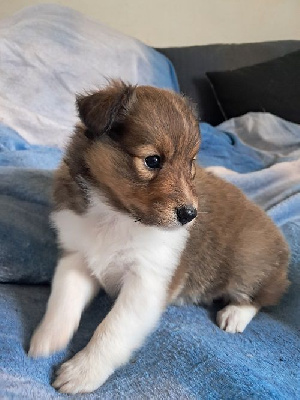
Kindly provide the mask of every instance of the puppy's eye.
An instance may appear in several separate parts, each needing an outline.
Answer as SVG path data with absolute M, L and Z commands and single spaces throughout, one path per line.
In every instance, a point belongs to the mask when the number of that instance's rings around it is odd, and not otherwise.
M 160 156 L 156 155 L 153 155 L 146 157 L 144 161 L 146 166 L 151 169 L 157 169 L 161 167 L 161 161 Z

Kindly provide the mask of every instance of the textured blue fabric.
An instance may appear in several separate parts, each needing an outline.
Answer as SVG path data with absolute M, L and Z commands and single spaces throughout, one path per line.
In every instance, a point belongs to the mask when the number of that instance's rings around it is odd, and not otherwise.
M 51 207 L 51 188 L 53 176 L 52 170 L 57 167 L 62 155 L 60 149 L 30 145 L 13 130 L 0 123 L 0 262 L 0 282 L 26 282 L 37 283 L 50 282 L 57 258 L 57 249 L 54 232 L 49 225 L 49 215 Z
M 33 360 L 26 356 L 31 333 L 41 319 L 49 293 L 49 288 L 41 286 L 7 285 L 2 284 L 0 292 L 0 324 L 1 334 L 0 371 L 0 398 L 17 399 L 41 399 L 45 400 L 55 398 L 96 399 L 229 399 L 286 400 L 299 398 L 299 305 L 298 292 L 294 286 L 278 307 L 263 311 L 252 321 L 243 334 L 230 334 L 222 332 L 215 324 L 215 312 L 197 306 L 169 307 L 160 322 L 156 331 L 148 337 L 144 346 L 134 354 L 129 363 L 115 372 L 104 385 L 93 394 L 74 396 L 58 395 L 50 385 L 55 369 L 62 361 L 71 357 L 87 343 L 97 325 L 111 308 L 111 301 L 103 294 L 98 297 L 84 314 L 78 332 L 66 350 L 46 359 Z
M 78 331 L 66 350 L 46 359 L 31 360 L 26 355 L 31 334 L 43 315 L 49 294 L 49 286 L 23 284 L 50 281 L 57 255 L 54 235 L 47 222 L 50 208 L 50 189 L 52 178 L 52 168 L 58 164 L 61 155 L 59 151 L 29 145 L 13 131 L 1 125 L 0 136 L 0 275 L 2 282 L 16 282 L 0 284 L 0 398 L 37 399 L 73 398 L 92 399 L 153 399 L 300 399 L 300 198 L 300 162 L 296 149 L 290 144 L 290 156 L 286 153 L 282 159 L 245 143 L 232 132 L 225 132 L 201 123 L 203 144 L 198 161 L 205 166 L 217 166 L 229 168 L 235 172 L 222 169 L 216 171 L 239 187 L 265 209 L 282 230 L 290 245 L 292 254 L 289 276 L 292 282 L 288 292 L 278 306 L 262 310 L 249 325 L 243 334 L 229 334 L 222 331 L 215 324 L 216 310 L 193 306 L 169 307 L 163 316 L 156 331 L 147 339 L 145 345 L 137 351 L 128 364 L 116 371 L 102 387 L 92 394 L 76 396 L 58 395 L 50 385 L 55 367 L 86 345 L 94 330 L 108 312 L 113 303 L 102 292 L 84 314 Z M 287 131 L 278 119 L 279 132 L 288 136 Z M 298 126 L 288 127 L 296 139 Z
M 234 135 L 228 132 L 218 130 L 218 129 L 206 123 L 201 123 L 201 136 L 202 140 L 201 147 L 198 157 L 199 164 L 205 167 L 220 166 L 233 170 L 240 173 L 246 173 L 260 170 L 270 163 L 271 159 L 263 160 L 260 153 L 250 147 L 245 145 Z
M 15 168 L 32 169 L 39 169 L 51 170 L 57 167 L 62 155 L 62 151 L 57 148 L 30 144 L 12 129 L 0 122 L 0 167 L 5 167 L 7 166 Z M 4 178 L 2 176 L 1 182 Z

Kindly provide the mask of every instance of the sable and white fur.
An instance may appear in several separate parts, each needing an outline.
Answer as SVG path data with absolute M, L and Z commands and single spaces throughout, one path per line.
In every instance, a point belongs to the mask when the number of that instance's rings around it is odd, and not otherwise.
M 242 332 L 261 307 L 277 303 L 287 286 L 288 248 L 281 234 L 262 210 L 248 200 L 238 189 L 193 164 L 200 142 L 198 123 L 191 105 L 185 98 L 169 91 L 144 86 L 136 87 L 113 81 L 107 88 L 78 98 L 77 103 L 81 122 L 77 127 L 55 178 L 54 193 L 55 208 L 51 216 L 63 253 L 56 270 L 45 316 L 31 339 L 29 354 L 34 357 L 48 355 L 65 347 L 77 329 L 83 310 L 101 288 L 117 299 L 112 309 L 96 330 L 88 345 L 60 368 L 53 386 L 64 393 L 90 392 L 102 385 L 115 369 L 128 361 L 133 351 L 141 346 L 145 338 L 155 327 L 166 306 L 170 303 L 209 303 L 218 298 L 224 298 L 227 304 L 216 316 L 219 327 L 228 332 Z M 159 168 L 148 168 L 144 159 L 157 154 L 162 162 Z M 179 216 L 178 210 L 187 207 L 198 212 L 186 219 Z

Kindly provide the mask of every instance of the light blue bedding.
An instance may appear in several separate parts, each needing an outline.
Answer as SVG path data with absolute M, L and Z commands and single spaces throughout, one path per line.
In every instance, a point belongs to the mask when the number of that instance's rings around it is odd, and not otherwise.
M 73 398 L 136 399 L 296 399 L 300 396 L 300 218 L 300 167 L 299 148 L 300 126 L 287 123 L 267 114 L 250 114 L 234 121 L 243 125 L 243 135 L 247 138 L 248 123 L 255 120 L 262 121 L 251 138 L 255 143 L 255 135 L 268 138 L 263 151 L 242 141 L 233 133 L 234 129 L 227 122 L 228 133 L 201 123 L 202 137 L 202 149 L 199 154 L 199 162 L 208 167 L 217 166 L 228 168 L 236 172 L 220 169 L 215 171 L 241 188 L 252 198 L 264 208 L 282 230 L 290 244 L 292 255 L 290 270 L 291 287 L 278 306 L 263 310 L 250 324 L 244 333 L 234 335 L 223 332 L 215 324 L 215 310 L 195 306 L 169 307 L 155 332 L 149 337 L 141 350 L 137 351 L 130 363 L 119 369 L 96 393 Z M 55 367 L 75 353 L 87 343 L 95 328 L 111 307 L 111 301 L 102 292 L 85 313 L 78 332 L 66 350 L 49 358 L 37 360 L 29 359 L 26 354 L 31 333 L 43 315 L 50 287 L 35 283 L 48 282 L 52 274 L 57 255 L 54 237 L 48 223 L 52 169 L 58 164 L 61 154 L 60 150 L 30 145 L 15 132 L 1 124 L 0 130 L 0 278 L 2 283 L 0 289 L 0 398 L 45 399 L 65 397 L 56 393 L 50 385 Z M 283 138 L 290 141 L 290 151 L 270 162 L 274 144 Z M 269 129 L 275 120 L 277 129 L 270 142 Z M 268 120 L 273 122 L 268 128 Z

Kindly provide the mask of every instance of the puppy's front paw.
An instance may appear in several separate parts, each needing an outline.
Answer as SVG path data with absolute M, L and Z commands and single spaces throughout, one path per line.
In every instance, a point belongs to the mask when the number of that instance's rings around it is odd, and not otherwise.
M 66 323 L 59 324 L 48 324 L 42 322 L 40 326 L 36 330 L 33 335 L 31 339 L 30 346 L 28 353 L 29 357 L 46 357 L 66 347 L 72 335 L 73 330 L 68 327 Z
M 84 349 L 78 353 L 70 360 L 64 363 L 57 372 L 57 377 L 52 386 L 62 393 L 68 393 L 70 394 L 91 392 L 95 390 L 104 383 L 111 374 L 114 371 L 94 356 L 89 354 L 88 349 Z
M 217 313 L 217 323 L 220 328 L 230 333 L 243 332 L 246 327 L 251 320 L 257 313 L 257 308 L 252 305 L 229 305 Z

